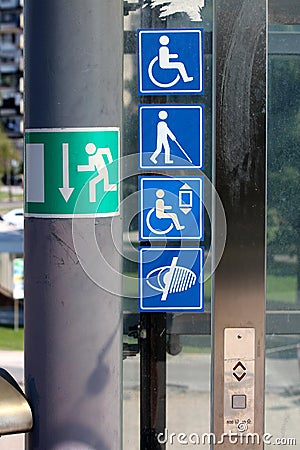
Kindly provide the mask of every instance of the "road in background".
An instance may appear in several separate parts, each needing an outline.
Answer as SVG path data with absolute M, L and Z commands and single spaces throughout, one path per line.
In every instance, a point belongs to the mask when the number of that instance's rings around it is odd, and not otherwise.
M 200 433 L 208 432 L 209 422 L 210 354 L 182 353 L 176 357 L 168 356 L 168 368 L 167 389 L 170 407 L 168 424 L 170 432 L 195 432 Z M 297 358 L 284 359 L 276 358 L 267 358 L 266 365 L 266 431 L 274 434 L 274 438 L 282 436 L 296 438 L 299 446 L 300 438 L 298 427 L 300 416 L 300 376 Z M 138 436 L 139 380 L 139 356 L 125 359 L 124 367 L 124 450 L 138 450 Z M 11 373 L 21 386 L 23 386 L 23 351 L 0 351 L 0 365 Z M 24 445 L 23 435 L 13 435 L 0 438 L 0 450 L 24 450 Z M 189 429 L 187 429 L 182 414 L 188 417 Z M 175 445 L 171 447 L 178 450 L 183 447 Z M 285 446 L 285 448 L 297 448 L 297 446 Z M 201 409 L 197 413 L 198 405 Z
M 22 197 L 18 197 L 23 194 L 23 188 L 19 186 L 11 186 L 11 191 L 12 195 L 14 195 L 19 196 L 16 198 L 12 200 L 14 201 L 9 201 L 8 195 L 9 191 L 9 190 L 8 186 L 0 186 L 0 192 L 5 193 L 7 193 L 7 199 L 3 200 L 0 199 L 0 214 L 5 211 L 7 211 L 14 208 L 19 208 L 23 206 L 23 201 Z

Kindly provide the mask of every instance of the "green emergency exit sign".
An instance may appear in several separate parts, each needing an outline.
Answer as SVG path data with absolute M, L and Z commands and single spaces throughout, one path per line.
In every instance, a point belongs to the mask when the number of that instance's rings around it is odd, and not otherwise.
M 31 129 L 25 131 L 25 216 L 30 217 L 77 217 L 112 216 L 119 213 L 119 175 L 120 135 L 119 128 L 112 127 L 104 128 L 87 128 Z

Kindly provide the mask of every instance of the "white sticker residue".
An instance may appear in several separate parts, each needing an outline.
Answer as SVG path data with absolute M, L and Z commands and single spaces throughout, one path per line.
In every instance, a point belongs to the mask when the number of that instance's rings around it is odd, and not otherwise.
M 191 21 L 202 21 L 201 10 L 205 5 L 205 0 L 168 0 L 170 1 L 162 0 L 151 0 L 151 8 L 158 7 L 156 6 L 161 6 L 160 11 L 160 18 L 163 19 L 176 13 L 180 13 L 185 12 L 189 17 Z

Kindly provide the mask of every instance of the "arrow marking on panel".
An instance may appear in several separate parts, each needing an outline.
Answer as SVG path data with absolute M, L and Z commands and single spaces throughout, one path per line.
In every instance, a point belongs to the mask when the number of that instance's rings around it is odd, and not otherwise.
M 239 362 L 234 366 L 233 371 L 233 376 L 238 380 L 236 381 L 241 381 L 246 375 L 246 370 L 247 370 L 245 366 L 243 365 L 241 361 L 237 361 Z M 238 368 L 244 370 L 244 372 L 240 374 L 240 375 L 235 372 Z
M 239 362 L 234 366 L 233 371 L 237 370 L 239 367 L 245 371 L 246 371 L 246 367 L 243 365 L 241 361 L 237 361 Z
M 185 191 L 189 192 L 193 192 L 191 191 L 191 187 L 186 183 L 181 187 L 179 192 L 183 192 L 184 193 Z M 185 215 L 189 213 L 192 209 L 190 206 L 180 206 L 180 209 Z
M 68 202 L 69 199 L 74 190 L 74 188 L 70 188 L 69 185 L 69 147 L 67 143 L 63 143 L 62 145 L 63 159 L 63 187 L 59 189 L 65 201 Z
M 240 376 L 235 373 L 233 373 L 233 376 L 238 380 L 236 381 L 241 381 L 246 375 L 245 371 L 244 374 L 243 372 Z

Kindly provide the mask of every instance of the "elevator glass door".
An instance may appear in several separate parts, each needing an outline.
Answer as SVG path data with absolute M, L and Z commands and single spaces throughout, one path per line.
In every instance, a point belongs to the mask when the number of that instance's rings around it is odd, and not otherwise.
M 123 203 L 123 267 L 124 279 L 123 448 L 129 450 L 198 448 L 254 448 L 251 442 L 234 442 L 235 436 L 221 437 L 232 426 L 232 432 L 253 432 L 259 435 L 257 448 L 281 443 L 287 448 L 297 448 L 296 442 L 300 442 L 299 427 L 300 358 L 299 227 L 299 109 L 300 87 L 299 83 L 300 13 L 297 0 L 290 0 L 284 5 L 275 0 L 269 0 L 268 20 L 266 2 L 259 0 L 253 1 L 211 0 L 195 2 L 139 0 L 124 3 Z M 195 313 L 183 312 L 139 312 L 138 249 L 155 246 L 152 241 L 140 242 L 138 176 L 157 176 L 157 172 L 139 168 L 140 128 L 138 119 L 140 106 L 157 105 L 179 106 L 204 104 L 204 164 L 200 174 L 204 180 L 204 240 L 189 244 L 203 247 L 205 260 L 204 281 L 204 311 Z M 138 29 L 147 30 L 202 29 L 204 38 L 204 92 L 200 94 L 169 93 L 139 95 L 138 49 Z M 231 351 L 230 336 L 243 336 L 244 330 L 254 344 L 236 354 Z M 182 168 L 176 171 L 161 169 L 159 176 L 199 176 L 200 169 L 189 170 Z M 253 373 L 253 387 L 243 392 L 243 379 L 250 382 Z M 246 423 L 247 429 L 241 430 L 230 420 Z M 252 405 L 245 419 L 242 411 Z M 228 365 L 230 390 L 226 383 Z M 163 245 L 183 245 L 175 241 Z

